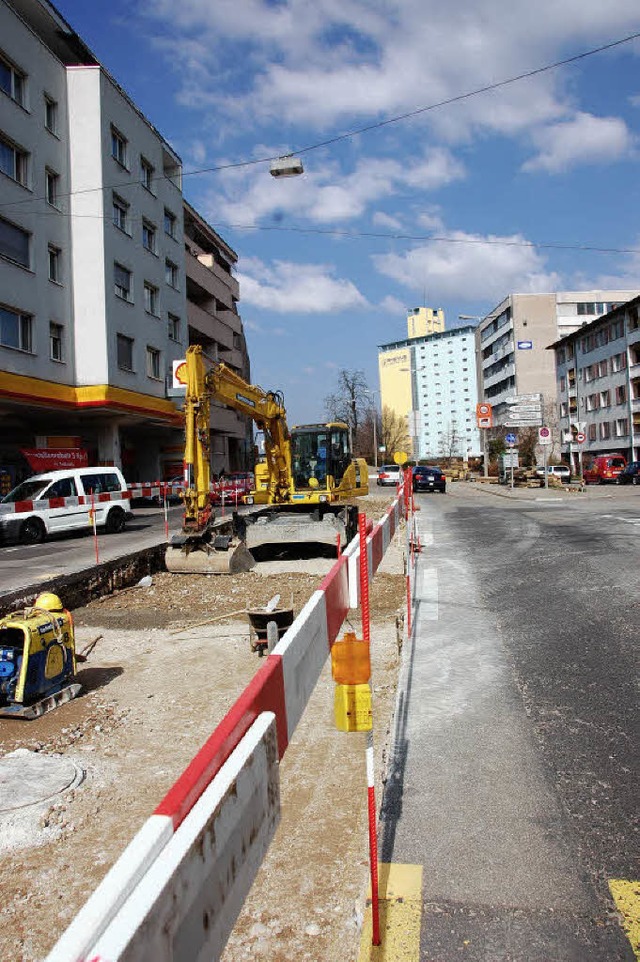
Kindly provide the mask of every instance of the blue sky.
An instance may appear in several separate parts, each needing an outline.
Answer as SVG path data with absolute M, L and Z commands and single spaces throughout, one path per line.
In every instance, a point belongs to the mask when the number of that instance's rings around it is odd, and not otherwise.
M 240 307 L 248 339 L 254 382 L 283 391 L 291 423 L 321 419 L 339 368 L 363 369 L 373 390 L 377 387 L 377 344 L 406 337 L 406 309 L 425 304 L 444 308 L 447 328 L 459 325 L 458 314 L 483 315 L 510 292 L 640 286 L 640 136 L 640 39 L 563 67 L 303 154 L 305 175 L 276 181 L 262 163 L 184 177 L 184 194 L 239 254 Z M 57 7 L 182 157 L 186 172 L 286 153 L 549 64 L 640 31 L 639 0 L 483 0 L 450 5 L 436 0 L 219 0 L 58 0 Z M 531 245 L 628 249 L 636 253 L 606 253 Z

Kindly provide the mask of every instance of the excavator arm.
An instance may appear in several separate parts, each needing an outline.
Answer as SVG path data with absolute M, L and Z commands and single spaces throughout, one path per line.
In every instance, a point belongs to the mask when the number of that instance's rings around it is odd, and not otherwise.
M 205 376 L 205 388 L 210 397 L 253 419 L 260 430 L 264 432 L 265 450 L 269 471 L 268 503 L 279 504 L 288 502 L 291 498 L 293 487 L 290 438 L 283 398 L 280 392 L 264 391 L 261 387 L 249 384 L 224 363 L 218 362 Z M 195 349 L 190 347 L 188 353 Z

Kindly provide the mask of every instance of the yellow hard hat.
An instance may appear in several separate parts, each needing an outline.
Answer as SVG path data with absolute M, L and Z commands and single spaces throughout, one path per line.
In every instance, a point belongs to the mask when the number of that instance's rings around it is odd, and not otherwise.
M 63 611 L 63 605 L 60 599 L 56 594 L 49 592 L 43 592 L 35 599 L 34 607 L 43 609 L 54 612 L 55 611 Z

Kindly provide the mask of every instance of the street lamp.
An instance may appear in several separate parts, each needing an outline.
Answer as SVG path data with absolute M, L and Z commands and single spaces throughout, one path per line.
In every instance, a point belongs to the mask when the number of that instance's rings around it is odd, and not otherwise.
M 371 392 L 364 392 L 367 397 L 369 398 L 372 403 L 373 419 L 373 435 L 374 457 L 374 468 L 377 472 L 378 462 L 377 428 L 377 408 L 374 402 L 374 396 L 379 394 L 379 391 L 373 391 Z
M 478 321 L 484 320 L 482 316 L 471 315 L 463 314 L 459 314 L 457 319 L 463 320 L 474 321 Z

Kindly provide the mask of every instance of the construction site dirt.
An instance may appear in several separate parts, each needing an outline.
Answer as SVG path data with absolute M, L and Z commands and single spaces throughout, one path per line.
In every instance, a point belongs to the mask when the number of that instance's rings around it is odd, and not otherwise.
M 0 811 L 0 894 L 5 922 L 0 931 L 0 958 L 24 962 L 42 960 L 64 929 L 262 664 L 251 648 L 247 609 L 262 607 L 276 595 L 298 614 L 332 563 L 321 560 L 298 565 L 278 563 L 236 576 L 157 574 L 139 586 L 119 591 L 73 612 L 78 651 L 98 639 L 88 661 L 78 667 L 82 696 L 35 721 L 0 720 L 0 756 L 19 750 L 65 757 L 85 774 L 79 785 L 40 803 L 19 807 L 19 800 Z M 280 766 L 282 821 L 223 954 L 225 962 L 262 958 L 277 962 L 293 959 L 343 962 L 356 957 L 369 868 L 364 734 L 338 733 L 333 720 L 333 684 L 329 659 Z M 404 531 L 398 532 L 371 586 L 373 718 L 378 802 L 394 707 L 404 606 Z M 370 495 L 363 505 L 369 518 L 378 519 L 392 499 Z M 361 632 L 358 612 L 344 628 Z

